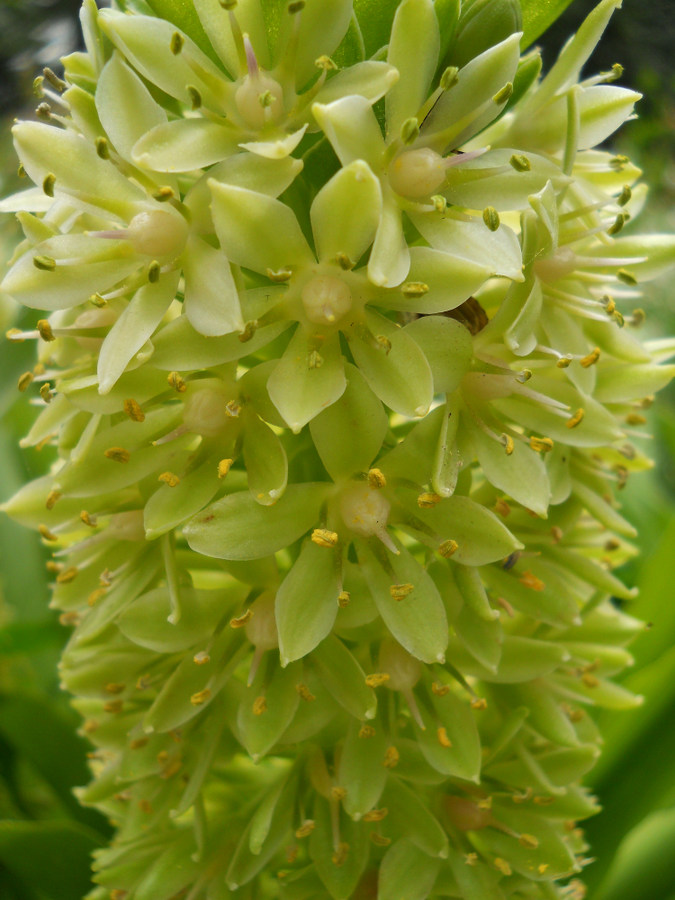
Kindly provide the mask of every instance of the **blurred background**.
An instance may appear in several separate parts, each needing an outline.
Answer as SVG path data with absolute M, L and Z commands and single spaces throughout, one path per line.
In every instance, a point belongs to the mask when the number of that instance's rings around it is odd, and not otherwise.
M 584 823 L 596 861 L 584 873 L 589 900 L 675 900 L 675 544 L 675 387 L 671 385 L 648 413 L 652 439 L 643 441 L 656 466 L 652 471 L 629 480 L 621 495 L 622 513 L 638 527 L 640 554 L 620 571 L 624 581 L 641 589 L 628 611 L 653 625 L 632 645 L 636 662 L 623 681 L 647 700 L 635 711 L 603 714 L 600 722 L 606 743 L 604 754 L 589 780 L 604 805 L 603 813 Z M 76 735 L 78 720 L 58 686 L 57 661 L 68 632 L 48 608 L 49 591 L 45 552 L 34 534 L 17 527 L 0 513 L 0 897 L 4 900 L 78 900 L 89 890 L 89 852 L 108 838 L 111 829 L 102 817 L 77 805 L 71 789 L 87 782 L 86 743 Z M 641 231 L 675 231 L 675 0 L 624 0 L 586 72 L 608 70 L 615 61 L 625 66 L 621 83 L 644 93 L 637 120 L 628 123 L 612 143 L 612 149 L 628 156 L 642 168 L 651 187 L 650 199 L 636 226 Z M 47 65 L 59 72 L 58 57 L 79 48 L 78 0 L 0 0 L 0 198 L 20 187 L 8 129 L 14 116 L 33 116 L 32 79 Z M 0 502 L 26 481 L 44 473 L 50 464 L 49 450 L 19 450 L 18 444 L 34 414 L 16 387 L 18 376 L 33 366 L 34 344 L 3 344 L 0 350 Z M 642 305 L 646 313 L 642 338 L 675 334 L 675 293 L 670 279 L 651 285 Z M 594 0 L 576 0 L 540 41 L 547 69 L 560 48 L 594 5 Z M 35 313 L 23 313 L 0 295 L 0 327 L 34 327 Z M 13 216 L 0 216 L 0 266 L 4 267 L 19 237 Z

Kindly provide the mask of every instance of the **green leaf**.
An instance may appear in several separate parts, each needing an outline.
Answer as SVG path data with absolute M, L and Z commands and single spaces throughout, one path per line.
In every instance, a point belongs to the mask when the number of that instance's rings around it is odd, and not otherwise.
M 523 36 L 521 42 L 521 49 L 525 49 L 547 30 L 564 11 L 573 0 L 521 0 L 521 5 L 523 20 Z
M 92 887 L 90 877 L 90 853 L 100 845 L 98 835 L 86 828 L 71 822 L 35 822 L 6 820 L 0 822 L 0 862 L 24 885 L 39 892 L 50 900 L 72 900 L 85 895 Z
M 337 599 L 340 591 L 338 575 L 340 561 L 334 550 L 320 547 L 308 539 L 304 544 L 299 556 L 277 592 L 275 603 L 275 613 L 279 637 L 279 647 L 282 665 L 301 658 L 313 650 L 331 631 L 338 609 Z
M 354 0 L 354 11 L 357 17 L 365 46 L 366 57 L 370 57 L 388 43 L 393 19 L 400 0 Z
M 258 559 L 282 549 L 302 536 L 317 520 L 320 507 L 330 487 L 327 483 L 290 485 L 276 505 L 269 507 L 259 505 L 248 491 L 232 494 L 217 501 L 191 520 L 184 528 L 184 534 L 193 550 L 208 556 L 235 560 Z
M 347 388 L 339 399 L 310 422 L 310 430 L 315 446 L 328 473 L 336 481 L 366 471 L 379 451 L 389 426 L 388 419 L 382 407 L 381 401 L 375 396 L 358 369 L 346 363 Z

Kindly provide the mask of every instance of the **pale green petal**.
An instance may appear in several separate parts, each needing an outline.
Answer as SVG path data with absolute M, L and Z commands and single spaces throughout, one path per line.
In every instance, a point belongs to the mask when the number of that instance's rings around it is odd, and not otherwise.
M 185 172 L 205 167 L 219 162 L 237 149 L 238 135 L 231 127 L 203 118 L 176 119 L 175 120 L 158 125 L 143 134 L 133 147 L 132 160 L 139 166 L 161 172 Z
M 403 415 L 414 417 L 424 416 L 430 407 L 433 397 L 433 379 L 430 367 L 421 349 L 407 333 L 379 314 L 369 313 L 366 318 L 367 326 L 376 338 L 381 336 L 390 342 L 390 349 L 382 345 L 373 345 L 372 341 L 360 334 L 358 327 L 351 329 L 347 334 L 354 360 L 373 391 L 386 405 Z
M 343 253 L 354 263 L 358 262 L 375 238 L 382 208 L 382 194 L 380 182 L 365 162 L 356 160 L 341 170 L 323 186 L 313 201 L 310 212 L 317 253 L 319 260 L 333 261 L 338 253 Z
M 387 780 L 387 769 L 382 764 L 387 748 L 386 737 L 382 729 L 376 729 L 376 733 L 367 739 L 360 736 L 361 724 L 352 720 L 339 759 L 337 774 L 339 784 L 346 789 L 346 795 L 343 799 L 343 806 L 348 815 L 357 821 L 367 812 L 377 805 Z
M 651 280 L 665 274 L 675 263 L 675 237 L 671 234 L 643 234 L 616 238 L 609 244 L 599 244 L 580 251 L 581 255 L 595 258 L 609 256 L 620 259 L 627 258 L 646 257 L 643 261 L 636 263 L 632 262 L 626 265 L 636 277 L 639 282 Z
M 422 235 L 433 248 L 476 264 L 486 266 L 496 275 L 502 275 L 517 281 L 523 281 L 521 251 L 518 239 L 513 231 L 503 224 L 494 233 L 488 230 L 482 220 L 462 221 L 430 213 L 428 214 L 412 214 L 411 219 Z
M 85 302 L 95 293 L 109 289 L 139 267 L 139 259 L 126 241 L 115 241 L 74 234 L 52 237 L 38 245 L 34 251 L 23 254 L 7 273 L 0 285 L 0 289 L 27 306 L 38 309 L 64 309 Z M 57 262 L 56 269 L 49 271 L 37 268 L 32 260 L 39 255 L 50 257 Z M 76 264 L 57 264 L 62 260 L 70 260 L 74 258 L 81 260 Z
M 473 353 L 472 340 L 468 329 L 453 319 L 442 316 L 423 316 L 406 325 L 404 330 L 421 348 L 430 366 L 433 376 L 435 393 L 451 393 L 458 387 L 461 380 L 470 367 Z
M 397 81 L 399 77 L 396 69 L 386 63 L 372 60 L 368 60 L 343 69 L 330 78 L 316 95 L 315 102 L 322 105 L 329 104 L 343 97 L 357 95 L 366 99 L 372 104 L 381 98 Z
M 245 152 L 236 152 L 211 168 L 188 192 L 184 201 L 192 215 L 192 229 L 205 234 L 214 232 L 209 207 L 211 199 L 209 179 L 243 188 L 273 197 L 277 197 L 286 190 L 303 168 L 302 160 L 289 157 L 279 160 L 270 160 Z
M 154 284 L 149 283 L 137 291 L 110 330 L 104 340 L 99 353 L 97 371 L 100 393 L 105 394 L 109 392 L 134 356 L 153 334 L 174 298 L 179 279 L 179 272 L 166 274 Z
M 330 635 L 322 643 L 320 653 L 313 654 L 311 662 L 325 686 L 334 698 L 353 716 L 361 720 L 374 718 L 377 707 L 377 699 L 374 691 L 366 684 L 364 671 L 354 656 L 341 640 L 334 635 Z
M 276 271 L 292 266 L 307 264 L 313 262 L 313 255 L 292 210 L 274 198 L 246 189 L 209 180 L 212 196 L 212 212 L 217 235 L 223 251 L 232 262 L 263 274 L 269 269 Z
M 279 648 L 282 666 L 301 658 L 308 654 L 330 633 L 338 611 L 337 599 L 340 589 L 334 551 L 319 546 L 308 539 L 304 544 L 299 556 L 277 592 L 275 603 L 275 614 L 279 637 Z
M 330 56 L 338 46 L 347 31 L 352 13 L 352 0 L 307 0 L 300 16 L 298 49 L 295 61 L 295 89 L 301 89 L 316 73 L 315 59 L 323 55 Z M 283 46 L 283 40 L 293 26 L 293 17 L 285 14 L 282 26 L 280 46 Z
M 14 193 L 0 200 L 0 213 L 13 213 L 26 211 L 31 212 L 46 212 L 52 207 L 55 202 L 53 198 L 48 197 L 40 187 L 34 187 Z
M 140 78 L 127 66 L 118 52 L 114 52 L 101 73 L 96 88 L 96 109 L 106 134 L 117 151 L 126 159 L 130 159 L 132 146 L 147 132 L 157 126 L 167 122 L 167 114 L 154 99 Z
M 461 891 L 472 900 L 505 900 L 505 895 L 498 883 L 501 876 L 496 871 L 491 869 L 485 864 L 479 861 L 474 865 L 466 865 L 466 858 L 464 854 L 450 847 L 449 856 L 449 862 L 454 876 Z
M 488 481 L 511 498 L 546 519 L 551 494 L 548 476 L 542 456 L 520 441 L 515 439 L 512 453 L 507 455 L 503 446 L 472 423 L 468 417 L 463 417 L 462 426 L 468 428 L 476 455 Z
M 294 433 L 299 432 L 305 424 L 337 400 L 345 390 L 346 384 L 343 361 L 337 334 L 326 340 L 319 350 L 321 361 L 319 365 L 310 365 L 317 344 L 311 335 L 306 334 L 302 326 L 298 326 L 294 335 L 268 381 L 269 396 L 282 416 Z
M 288 463 L 285 451 L 279 438 L 272 429 L 253 412 L 246 411 L 244 430 L 243 455 L 251 493 L 257 502 L 264 506 L 274 505 L 286 489 L 288 474 Z
M 258 559 L 282 549 L 302 536 L 317 520 L 318 514 L 330 484 L 296 484 L 288 487 L 281 499 L 272 507 L 262 506 L 246 491 L 230 494 L 208 507 L 185 526 L 183 532 L 191 548 L 199 553 L 217 558 L 237 560 Z
M 381 168 L 381 157 L 384 150 L 384 142 L 379 125 L 370 103 L 365 98 L 357 96 L 349 96 L 325 105 L 316 102 L 312 108 L 313 115 L 330 142 L 343 165 L 347 165 L 357 159 L 363 159 L 377 173 Z
M 222 483 L 218 477 L 218 458 L 211 457 L 184 476 L 181 472 L 179 484 L 172 486 L 163 483 L 149 498 L 144 506 L 144 524 L 147 540 L 153 540 L 177 527 L 196 514 L 211 501 L 220 488 Z M 181 615 L 181 629 L 184 620 Z
M 655 363 L 648 363 L 641 365 L 605 365 L 598 371 L 597 385 L 594 397 L 602 403 L 609 403 L 628 402 L 641 399 L 663 388 L 675 375 L 675 365 L 659 365 Z
M 285 669 L 276 667 L 270 678 L 262 667 L 256 679 L 243 695 L 237 714 L 237 729 L 244 746 L 255 762 L 271 750 L 291 722 L 300 701 L 299 695 L 295 687 L 301 677 L 302 667 L 299 663 L 299 668 L 293 665 Z M 258 715 L 254 710 L 254 702 L 263 690 L 267 701 L 267 708 L 264 715 Z
M 441 95 L 426 119 L 418 143 L 441 152 L 458 147 L 489 124 L 503 108 L 504 103 L 498 104 L 491 99 L 508 83 L 512 83 L 518 66 L 520 33 L 516 33 L 500 43 L 480 54 L 460 70 L 457 83 Z
M 99 15 L 99 21 L 104 32 L 139 73 L 171 96 L 191 107 L 192 99 L 188 86 L 196 88 L 205 104 L 217 110 L 221 109 L 232 90 L 231 84 L 225 75 L 197 46 L 190 38 L 180 32 L 170 21 L 145 15 L 128 15 L 104 8 Z M 181 53 L 175 54 L 171 50 L 173 36 L 178 32 L 183 42 Z M 197 74 L 187 61 L 188 57 L 196 63 L 202 74 Z
M 183 270 L 185 282 L 185 313 L 192 326 L 200 333 L 207 336 L 217 336 L 244 329 L 237 290 L 228 261 L 224 254 L 197 237 L 190 237 L 183 258 Z
M 389 425 L 380 400 L 371 391 L 358 369 L 346 363 L 347 387 L 340 398 L 310 422 L 310 431 L 319 456 L 331 477 L 336 481 L 366 471 L 379 450 Z
M 558 348 L 567 355 L 578 357 L 565 370 L 566 375 L 578 389 L 585 393 L 592 395 L 595 387 L 597 372 L 597 366 L 593 365 L 583 367 L 577 359 L 586 356 L 592 348 L 585 330 L 580 323 L 580 319 L 551 303 L 545 303 L 542 310 L 541 324 L 548 338 L 549 345 Z M 614 326 L 614 331 L 623 331 Z
M 147 201 L 147 196 L 142 190 L 121 174 L 111 161 L 100 159 L 94 146 L 75 133 L 37 122 L 21 122 L 13 127 L 15 147 L 27 173 L 37 186 L 41 186 L 48 174 L 56 176 L 54 188 L 57 193 L 63 191 L 77 203 L 106 210 L 122 219 L 129 220 L 139 211 L 139 204 Z
M 389 139 L 398 137 L 402 124 L 408 119 L 416 116 L 430 92 L 431 82 L 437 66 L 440 43 L 439 25 L 432 0 L 404 0 L 399 5 L 394 18 L 387 56 L 387 62 L 398 70 L 400 78 L 385 97 L 387 132 Z
M 429 897 L 438 873 L 440 862 L 431 859 L 410 840 L 404 838 L 399 840 L 388 849 L 380 864 L 378 886 L 378 900 L 397 900 L 403 895 L 410 900 L 424 900 Z
M 227 13 L 218 0 L 194 0 L 195 9 L 212 45 L 233 79 L 237 78 L 244 73 L 240 69 L 240 64 Z M 243 33 L 248 34 L 260 66 L 269 70 L 271 63 L 261 3 L 257 0 L 239 0 L 236 7 L 236 18 Z
M 254 141 L 241 143 L 237 146 L 261 157 L 271 159 L 283 159 L 291 154 L 297 147 L 305 133 L 308 125 L 304 125 L 303 127 L 284 137 L 280 137 L 274 140 L 264 141 Z
M 410 265 L 410 254 L 403 230 L 402 213 L 392 191 L 387 188 L 385 193 L 382 214 L 368 264 L 368 277 L 376 285 L 382 287 L 396 287 L 407 277 Z
M 423 714 L 423 720 L 426 727 L 424 732 L 416 725 L 415 730 L 420 747 L 428 762 L 436 769 L 446 775 L 478 783 L 481 766 L 481 742 L 475 717 L 469 704 L 462 700 L 451 690 L 441 697 L 432 693 L 432 700 L 434 715 Z M 451 746 L 447 747 L 442 746 L 437 737 L 437 721 L 444 729 Z
M 462 259 L 441 251 L 425 247 L 411 247 L 410 252 L 411 266 L 404 283 L 398 291 L 387 291 L 373 297 L 371 303 L 393 309 L 426 314 L 446 312 L 455 308 L 467 300 L 492 274 L 488 266 Z M 429 289 L 423 293 L 408 292 L 407 285 L 422 285 Z

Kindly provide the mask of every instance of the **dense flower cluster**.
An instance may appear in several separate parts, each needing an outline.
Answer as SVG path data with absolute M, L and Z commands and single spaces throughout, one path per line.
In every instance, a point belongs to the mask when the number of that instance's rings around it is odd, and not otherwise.
M 41 407 L 24 445 L 56 447 L 53 471 L 23 488 L 4 508 L 53 546 L 53 604 L 74 629 L 60 671 L 94 747 L 91 782 L 79 799 L 104 811 L 119 828 L 113 846 L 96 854 L 94 900 L 221 900 L 236 890 L 241 898 L 538 900 L 583 896 L 584 838 L 576 824 L 598 808 L 579 780 L 598 757 L 600 738 L 587 707 L 625 708 L 639 701 L 610 679 L 631 661 L 625 645 L 641 626 L 609 600 L 633 596 L 611 570 L 630 556 L 633 528 L 620 514 L 614 490 L 649 462 L 630 440 L 655 392 L 670 379 L 672 342 L 638 341 L 640 285 L 675 261 L 673 238 L 619 234 L 645 197 L 631 161 L 596 148 L 631 114 L 638 95 L 613 84 L 619 69 L 580 81 L 580 72 L 619 0 L 602 0 L 543 80 L 537 52 L 521 57 L 518 4 L 502 1 L 491 32 L 480 0 L 455 4 L 400 0 L 387 45 L 372 59 L 343 64 L 359 34 L 351 0 L 192 0 L 199 27 L 189 36 L 139 2 L 101 11 L 85 0 L 81 15 L 88 50 L 65 59 L 65 81 L 46 71 L 37 119 L 13 128 L 22 170 L 35 185 L 1 204 L 17 214 L 25 235 L 0 288 L 27 307 L 50 312 L 31 332 L 10 332 L 11 340 L 39 339 L 39 363 L 19 381 Z

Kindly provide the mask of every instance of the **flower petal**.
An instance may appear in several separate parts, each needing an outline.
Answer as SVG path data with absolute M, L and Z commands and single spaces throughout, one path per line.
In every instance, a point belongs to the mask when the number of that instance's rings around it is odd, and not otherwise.
M 190 237 L 183 258 L 183 270 L 185 281 L 185 313 L 189 321 L 198 332 L 207 336 L 219 336 L 244 329 L 237 289 L 231 272 L 229 263 L 222 251 L 215 249 L 198 237 Z
M 368 277 L 376 285 L 382 287 L 396 287 L 407 277 L 410 265 L 410 254 L 403 230 L 402 213 L 392 191 L 387 188 L 385 193 L 382 214 L 368 264 Z
M 256 413 L 246 410 L 245 415 L 243 454 L 248 480 L 249 490 L 256 501 L 264 506 L 270 506 L 276 503 L 285 490 L 288 476 L 288 463 L 285 451 L 277 435 Z
M 399 77 L 396 69 L 384 62 L 368 60 L 341 70 L 328 80 L 316 95 L 315 102 L 322 105 L 329 104 L 341 98 L 356 95 L 364 98 L 372 104 L 383 97 L 397 81 Z
M 194 7 L 213 47 L 233 79 L 237 79 L 242 74 L 235 42 L 228 19 L 228 14 L 218 0 L 194 0 Z M 236 19 L 243 33 L 247 34 L 255 51 L 259 65 L 268 70 L 271 66 L 262 7 L 260 0 L 239 0 L 236 7 Z
M 268 269 L 279 270 L 288 266 L 312 262 L 313 255 L 292 210 L 277 200 L 266 195 L 232 185 L 226 185 L 210 179 L 209 184 L 212 195 L 211 207 L 216 231 L 223 251 L 232 262 L 266 275 Z
M 284 137 L 280 137 L 275 140 L 263 141 L 255 141 L 240 143 L 238 146 L 260 157 L 271 159 L 282 159 L 288 156 L 293 152 L 300 142 L 306 131 L 308 125 L 304 125 L 299 129 Z
M 205 167 L 217 163 L 236 150 L 239 135 L 231 127 L 203 118 L 190 118 L 176 120 L 158 125 L 143 134 L 133 147 L 132 158 L 135 165 L 161 172 L 184 172 Z
M 471 336 L 467 328 L 455 320 L 442 316 L 426 315 L 409 323 L 404 330 L 421 348 L 430 366 L 434 382 L 434 393 L 452 393 L 458 386 L 463 376 L 469 369 L 472 360 L 473 350 Z
M 334 260 L 338 253 L 344 253 L 353 263 L 357 263 L 373 241 L 379 224 L 382 205 L 382 193 L 379 180 L 364 161 L 357 160 L 343 168 L 324 185 L 313 201 L 310 212 L 317 253 L 319 260 Z
M 381 157 L 384 150 L 384 142 L 378 121 L 368 100 L 358 96 L 349 96 L 325 105 L 316 102 L 312 108 L 313 115 L 333 147 L 342 164 L 346 165 L 359 158 L 368 163 L 376 173 L 381 169 Z

